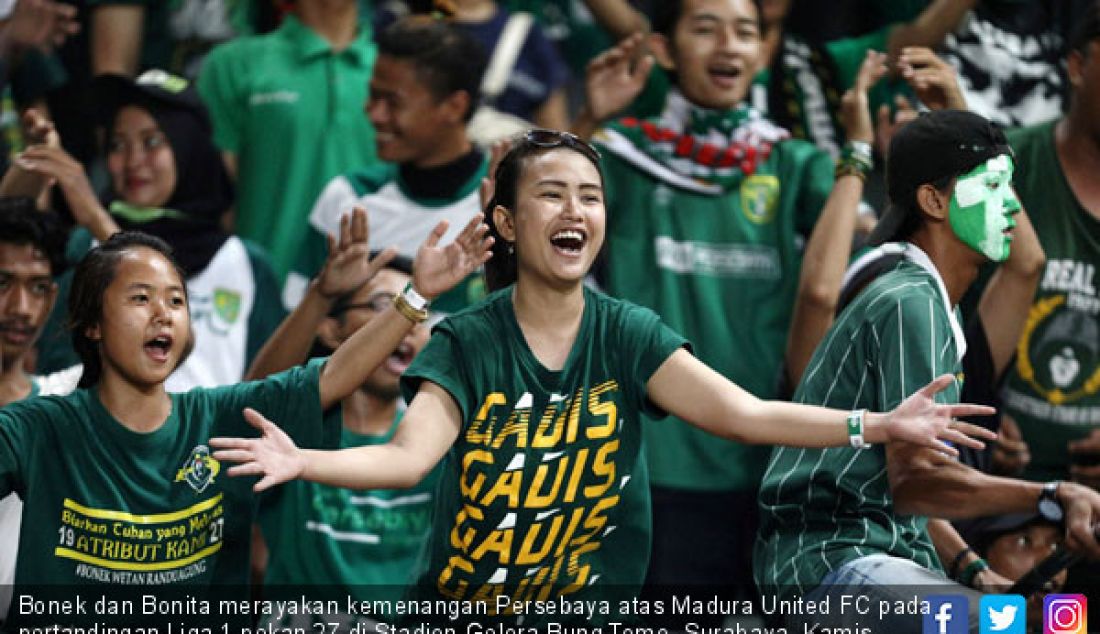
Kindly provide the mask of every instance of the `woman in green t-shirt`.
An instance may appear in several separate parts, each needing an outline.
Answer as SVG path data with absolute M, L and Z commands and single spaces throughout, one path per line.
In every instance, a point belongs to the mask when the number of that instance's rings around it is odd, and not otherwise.
M 251 524 L 257 502 L 249 481 L 227 478 L 208 446 L 209 437 L 248 434 L 252 429 L 243 421 L 258 409 L 284 421 L 291 436 L 304 446 L 336 446 L 340 424 L 322 422 L 322 411 L 355 391 L 397 346 L 377 347 L 374 341 L 408 331 L 406 319 L 376 320 L 351 337 L 329 357 L 259 381 L 169 394 L 164 381 L 189 355 L 193 342 L 186 284 L 166 242 L 141 232 L 118 232 L 88 252 L 75 271 L 68 309 L 75 348 L 84 365 L 80 388 L 68 396 L 31 398 L 0 408 L 0 499 L 14 492 L 24 500 L 15 582 L 18 587 L 96 583 L 159 588 L 182 584 L 197 590 L 213 584 L 247 587 Z M 450 245 L 438 246 L 447 224 L 439 224 L 418 253 L 415 283 L 433 295 L 449 289 L 489 258 L 488 228 L 478 216 Z M 336 248 L 347 268 L 369 268 L 365 216 L 358 214 Z
M 442 323 L 402 380 L 410 405 L 393 439 L 389 444 L 334 451 L 301 450 L 270 421 L 256 419 L 262 439 L 211 439 L 217 459 L 244 463 L 229 469 L 230 475 L 261 475 L 257 491 L 294 478 L 353 488 L 410 487 L 447 455 L 419 588 L 435 596 L 488 601 L 489 609 L 509 614 L 524 611 L 511 602 L 574 592 L 597 582 L 604 588 L 636 588 L 644 574 L 649 545 L 649 498 L 644 461 L 640 457 L 640 413 L 671 413 L 711 433 L 749 443 L 820 447 L 904 439 L 954 454 L 944 440 L 971 446 L 981 444 L 965 435 L 989 436 L 950 418 L 987 408 L 936 404 L 932 397 L 954 379 L 941 376 L 888 414 L 849 412 L 758 399 L 696 360 L 681 337 L 666 327 L 652 311 L 587 290 L 583 282 L 604 241 L 605 213 L 598 152 L 571 134 L 535 129 L 516 141 L 495 170 L 495 192 L 488 205 L 495 252 L 485 269 L 493 295 Z M 393 314 L 371 323 L 392 339 L 375 341 L 379 349 L 389 350 L 420 314 L 422 296 L 433 297 L 414 280 L 416 290 L 397 299 L 406 321 Z

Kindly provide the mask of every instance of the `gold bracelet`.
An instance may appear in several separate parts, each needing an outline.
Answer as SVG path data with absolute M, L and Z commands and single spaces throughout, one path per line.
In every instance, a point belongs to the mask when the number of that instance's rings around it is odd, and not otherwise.
M 427 320 L 429 315 L 427 309 L 418 310 L 412 307 L 405 297 L 403 293 L 396 293 L 394 297 L 393 303 L 396 310 L 402 315 L 415 324 L 421 323 Z

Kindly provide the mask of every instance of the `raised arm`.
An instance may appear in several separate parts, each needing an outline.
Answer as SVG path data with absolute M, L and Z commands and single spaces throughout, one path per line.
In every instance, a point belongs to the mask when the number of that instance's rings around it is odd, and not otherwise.
M 328 315 L 339 298 L 353 292 L 367 282 L 397 254 L 395 249 L 387 249 L 371 260 L 369 256 L 369 234 L 366 212 L 357 206 L 351 214 L 341 217 L 338 239 L 327 235 L 329 256 L 320 274 L 310 285 L 307 294 L 261 348 L 245 376 L 245 380 L 259 379 L 302 363 L 309 354 L 319 326 Z
M 209 444 L 217 449 L 214 459 L 240 463 L 227 471 L 230 476 L 262 476 L 253 489 L 258 492 L 285 481 L 300 479 L 338 487 L 360 489 L 396 489 L 413 487 L 423 479 L 439 461 L 454 442 L 461 428 L 461 412 L 451 396 L 436 384 L 425 381 L 405 413 L 392 440 L 386 444 L 363 446 L 332 451 L 298 449 L 288 436 L 273 423 L 252 409 L 245 410 L 245 418 L 262 433 L 255 439 L 231 438 L 212 438 Z
M 120 230 L 113 217 L 104 209 L 92 187 L 82 165 L 60 146 L 36 145 L 25 150 L 14 163 L 18 168 L 53 183 L 62 192 L 76 222 L 89 230 L 95 239 L 103 241 Z
M 572 131 L 581 138 L 589 138 L 601 124 L 629 106 L 642 91 L 654 63 L 653 58 L 644 51 L 644 37 L 640 32 L 627 38 L 590 61 L 586 70 L 585 88 L 586 102 L 572 123 Z
M 815 406 L 759 399 L 711 369 L 682 348 L 672 354 L 647 382 L 647 394 L 655 404 L 674 415 L 712 434 L 747 444 L 769 444 L 802 447 L 836 447 L 849 445 L 848 420 L 850 412 Z M 993 439 L 995 435 L 979 427 L 952 420 L 958 416 L 992 414 L 992 408 L 964 404 L 946 405 L 934 403 L 933 396 L 951 384 L 953 377 L 944 374 L 912 395 L 890 413 L 866 413 L 863 436 L 869 444 L 898 440 L 914 443 L 956 456 L 958 452 L 943 441 L 979 448 L 982 443 L 969 437 Z
M 811 234 L 805 250 L 785 353 L 786 369 L 790 385 L 797 385 L 819 342 L 833 322 L 839 298 L 843 276 L 847 266 L 857 222 L 859 204 L 863 194 L 865 173 L 848 170 L 840 172 Z M 843 95 L 841 115 L 847 138 L 868 150 L 873 139 L 873 129 L 866 92 L 886 73 L 885 54 L 868 51 L 854 85 Z
M 321 372 L 319 388 L 322 408 L 328 408 L 360 387 L 369 375 L 393 350 L 412 327 L 414 323 L 400 313 L 396 304 L 363 326 L 337 349 L 329 359 Z M 455 286 L 488 260 L 493 239 L 488 236 L 488 227 L 482 221 L 484 216 L 478 213 L 452 243 L 441 247 L 438 243 L 447 230 L 447 221 L 440 222 L 418 251 L 414 264 L 412 288 L 422 296 L 430 300 Z
M 934 0 L 912 21 L 898 25 L 892 29 L 888 36 L 887 47 L 891 60 L 896 60 L 904 47 L 915 46 L 934 48 L 939 47 L 948 33 L 956 29 L 966 14 L 978 4 L 978 0 Z

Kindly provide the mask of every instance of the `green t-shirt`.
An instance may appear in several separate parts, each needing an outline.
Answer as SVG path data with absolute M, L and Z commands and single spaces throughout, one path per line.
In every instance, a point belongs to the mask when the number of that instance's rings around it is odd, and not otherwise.
M 332 424 L 322 425 L 318 382 L 322 359 L 261 381 L 171 395 L 173 409 L 163 425 L 151 433 L 136 433 L 123 426 L 102 405 L 95 390 L 80 389 L 67 396 L 29 398 L 0 409 L 0 498 L 14 492 L 24 501 L 15 585 L 80 584 L 185 585 L 190 589 L 225 583 L 242 587 L 248 584 L 251 526 L 257 500 L 251 490 L 255 477 L 227 477 L 224 465 L 212 458 L 207 443 L 212 436 L 257 436 L 257 431 L 242 418 L 243 408 L 251 406 L 279 424 L 300 447 L 333 447 L 340 428 Z
M 1096 272 L 1100 264 L 1100 221 L 1081 206 L 1062 173 L 1054 144 L 1054 122 L 1037 126 L 1013 131 L 1007 136 L 1016 153 L 1017 169 L 1013 184 L 1034 225 L 1047 260 L 1013 363 L 1009 368 L 1003 393 L 1004 411 L 1016 420 L 1032 456 L 1023 477 L 1035 480 L 1067 479 L 1071 458 L 1066 445 L 1100 427 L 1100 294 Z
M 293 586 L 294 592 L 300 594 L 300 586 L 325 586 L 326 591 L 335 590 L 340 597 L 351 596 L 363 601 L 401 599 L 412 576 L 430 526 L 432 501 L 439 471 L 438 467 L 415 487 L 405 490 L 356 490 L 332 487 L 299 480 L 277 487 L 262 503 L 259 519 L 268 548 L 269 556 L 265 585 Z M 341 428 L 340 448 L 384 444 L 390 440 L 400 421 L 400 416 L 385 435 L 364 435 Z M 337 407 L 326 413 L 326 419 L 333 418 L 342 428 L 342 409 Z
M 429 380 L 446 389 L 460 408 L 464 425 L 448 456 L 442 473 L 428 551 L 417 588 L 424 594 L 491 602 L 500 592 L 515 598 L 533 598 L 541 593 L 572 593 L 588 587 L 616 590 L 641 585 L 648 562 L 650 531 L 649 494 L 641 451 L 641 412 L 660 417 L 659 409 L 646 399 L 646 383 L 661 364 L 686 342 L 649 310 L 585 289 L 585 310 L 574 345 L 561 371 L 546 370 L 529 349 L 513 312 L 511 286 L 442 322 L 401 380 L 406 399 L 412 399 L 421 381 Z
M 885 451 L 881 445 L 864 450 L 851 448 L 807 449 L 775 447 L 760 489 L 761 522 L 754 555 L 754 574 L 761 591 L 789 598 L 811 591 L 831 571 L 858 557 L 882 553 L 910 560 L 928 569 L 941 569 L 926 529 L 926 517 L 896 515 L 887 477 Z M 964 345 L 956 311 L 949 311 L 939 280 L 913 261 L 901 260 L 896 268 L 873 281 L 841 314 L 818 347 L 795 394 L 794 401 L 843 409 L 892 410 L 905 398 L 944 372 L 959 374 Z M 957 402 L 961 385 L 957 381 L 935 397 L 938 402 Z
M 366 27 L 345 51 L 336 53 L 325 40 L 289 14 L 277 31 L 265 35 L 240 38 L 215 48 L 206 59 L 197 86 L 213 121 L 215 144 L 237 156 L 237 182 L 236 233 L 259 243 L 271 254 L 280 284 L 309 240 L 324 241 L 305 230 L 308 213 L 322 188 L 339 173 L 376 162 L 374 131 L 363 110 L 368 98 L 368 84 L 377 52 Z
M 806 142 L 794 140 L 777 143 L 768 159 L 736 189 L 717 196 L 694 192 L 663 183 L 610 150 L 604 151 L 603 169 L 609 214 L 607 230 L 607 293 L 652 309 L 672 328 L 690 338 L 701 361 L 760 398 L 774 397 L 796 292 L 804 245 L 833 186 L 833 163 L 827 155 Z M 686 424 L 644 425 L 649 466 L 654 485 L 693 490 L 754 490 L 767 462 L 768 450 L 720 439 Z

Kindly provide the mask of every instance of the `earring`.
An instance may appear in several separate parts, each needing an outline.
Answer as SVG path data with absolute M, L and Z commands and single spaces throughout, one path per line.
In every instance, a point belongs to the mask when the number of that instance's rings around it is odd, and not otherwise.
M 507 245 L 507 253 L 510 255 L 514 255 L 514 243 L 510 241 Z

